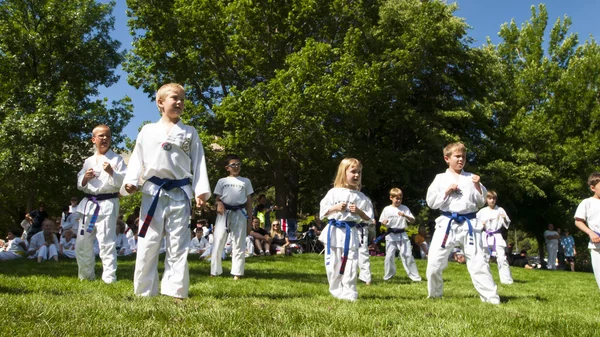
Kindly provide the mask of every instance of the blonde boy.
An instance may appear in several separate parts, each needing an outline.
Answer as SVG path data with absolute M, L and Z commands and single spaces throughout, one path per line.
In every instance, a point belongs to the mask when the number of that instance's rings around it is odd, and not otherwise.
M 416 282 L 420 282 L 422 280 L 418 272 L 414 258 L 412 255 L 412 247 L 406 231 L 407 223 L 414 223 L 415 219 L 407 206 L 402 205 L 403 193 L 399 188 L 392 188 L 389 193 L 392 204 L 385 207 L 382 212 L 380 218 L 380 222 L 387 227 L 386 236 L 386 254 L 384 264 L 384 280 L 390 280 L 396 273 L 395 256 L 397 251 L 400 252 L 399 256 L 403 264 L 405 270 L 410 279 Z
M 197 207 L 203 207 L 210 194 L 210 190 L 203 148 L 196 130 L 192 127 L 184 125 L 180 120 L 184 107 L 185 91 L 181 85 L 174 83 L 162 85 L 156 95 L 156 103 L 162 115 L 159 121 L 144 126 L 138 135 L 135 147 L 129 162 L 129 168 L 121 190 L 121 194 L 128 195 L 138 190 L 138 181 L 142 180 L 141 190 L 143 194 L 139 224 L 136 263 L 134 275 L 134 293 L 139 296 L 156 296 L 159 291 L 158 260 L 161 243 L 166 236 L 166 246 L 165 267 L 161 285 L 161 294 L 177 298 L 188 298 L 189 276 L 187 258 L 190 239 L 189 226 L 191 211 L 191 200 L 195 199 Z
M 78 277 L 82 280 L 95 280 L 95 257 L 93 249 L 95 238 L 99 243 L 99 253 L 103 266 L 102 280 L 106 283 L 116 282 L 116 271 L 117 267 L 115 246 L 116 230 L 116 223 L 119 211 L 119 205 L 118 192 L 125 176 L 126 166 L 122 157 L 110 150 L 111 142 L 111 129 L 106 125 L 98 125 L 93 129 L 91 140 L 95 147 L 95 154 L 87 158 L 77 177 L 77 188 L 84 192 L 85 196 L 76 209 L 75 219 L 81 219 L 80 227 L 77 231 L 77 243 L 75 247 L 75 253 L 78 265 Z
M 590 189 L 594 194 L 593 196 L 583 200 L 579 205 L 574 216 L 575 220 L 575 225 L 589 236 L 590 240 L 588 247 L 590 251 L 591 260 L 594 273 L 599 289 L 600 287 L 600 172 L 594 172 L 589 177 L 587 183 Z
M 445 172 L 437 175 L 428 189 L 426 200 L 429 207 L 433 209 L 439 209 L 443 214 L 436 219 L 436 229 L 433 236 L 429 252 L 427 269 L 428 293 L 430 298 L 440 298 L 443 294 L 443 284 L 442 273 L 448 263 L 448 257 L 455 246 L 461 247 L 465 254 L 467 266 L 474 285 L 479 294 L 482 301 L 496 304 L 500 303 L 496 285 L 492 277 L 482 244 L 481 231 L 481 225 L 476 218 L 476 213 L 485 203 L 486 188 L 480 183 L 480 177 L 474 174 L 463 171 L 466 160 L 466 147 L 461 143 L 453 143 L 446 146 L 443 151 L 444 159 L 449 167 Z

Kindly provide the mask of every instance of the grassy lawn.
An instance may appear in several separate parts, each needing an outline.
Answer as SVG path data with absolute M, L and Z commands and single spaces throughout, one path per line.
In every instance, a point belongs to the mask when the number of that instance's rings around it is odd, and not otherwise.
M 591 273 L 513 269 L 514 285 L 498 285 L 502 303 L 499 307 L 482 303 L 472 285 L 465 265 L 451 263 L 444 274 L 446 289 L 442 300 L 428 300 L 426 282 L 412 283 L 405 275 L 401 262 L 397 260 L 399 274 L 390 281 L 383 282 L 383 257 L 372 258 L 373 285 L 369 286 L 359 283 L 359 300 L 353 303 L 338 300 L 329 295 L 322 257 L 313 253 L 288 257 L 275 256 L 248 258 L 246 264 L 246 276 L 238 282 L 227 276 L 209 278 L 210 264 L 190 256 L 190 299 L 178 302 L 169 297 L 138 298 L 133 295 L 134 258 L 119 260 L 118 283 L 107 285 L 101 281 L 81 282 L 77 279 L 77 263 L 72 260 L 39 264 L 30 260 L 11 261 L 0 263 L 0 318 L 4 335 L 19 336 L 231 336 L 239 335 L 268 336 L 522 336 L 600 336 L 600 292 Z M 421 276 L 425 277 L 426 261 L 417 261 Z M 225 275 L 229 273 L 230 261 L 224 261 Z M 495 263 L 492 267 L 494 278 L 499 280 Z M 97 278 L 102 270 L 98 260 L 96 270 Z

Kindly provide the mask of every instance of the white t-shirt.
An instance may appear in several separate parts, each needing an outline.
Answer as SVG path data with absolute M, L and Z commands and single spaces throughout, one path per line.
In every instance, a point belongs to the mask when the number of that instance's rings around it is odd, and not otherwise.
M 386 206 L 381 213 L 379 221 L 381 222 L 388 221 L 385 227 L 392 229 L 405 229 L 407 226 L 408 221 L 407 221 L 406 217 L 398 215 L 399 212 L 402 212 L 408 216 L 413 217 L 413 216 L 408 207 L 401 204 L 398 208 L 391 205 Z M 386 242 L 403 241 L 409 238 L 405 232 L 403 233 L 391 233 L 386 236 Z
M 251 183 L 248 178 L 240 177 L 226 177 L 218 180 L 214 190 L 214 194 L 220 196 L 222 202 L 228 205 L 234 206 L 241 205 L 245 205 L 247 201 L 247 197 L 253 193 L 253 188 Z
M 372 204 L 369 198 L 365 196 L 362 192 L 345 188 L 331 188 L 320 203 L 320 218 L 335 219 L 339 221 L 350 221 L 358 223 L 369 223 L 373 221 L 364 221 L 358 214 L 352 213 L 347 209 L 343 211 L 337 211 L 326 216 L 327 211 L 334 205 L 345 202 L 347 205 L 354 204 L 360 209 L 372 220 L 373 218 L 373 209 Z M 345 232 L 345 228 L 339 228 L 335 227 L 331 229 L 331 238 L 330 247 L 344 248 Z M 349 248 L 352 250 L 358 249 L 359 243 L 357 231 L 355 227 L 352 230 Z M 327 242 L 327 235 L 329 228 L 329 223 L 323 230 L 320 236 L 322 242 Z
M 584 199 L 579 205 L 576 211 L 574 218 L 584 220 L 588 227 L 593 231 L 600 234 L 600 200 L 593 197 L 589 197 L 591 198 Z M 600 249 L 600 243 L 593 243 L 590 241 L 587 248 L 596 249 Z
M 546 244 L 552 244 L 557 245 L 558 243 L 558 239 L 548 239 L 548 236 L 555 236 L 559 235 L 558 232 L 554 231 L 547 230 L 543 233 L 544 239 L 545 237 Z

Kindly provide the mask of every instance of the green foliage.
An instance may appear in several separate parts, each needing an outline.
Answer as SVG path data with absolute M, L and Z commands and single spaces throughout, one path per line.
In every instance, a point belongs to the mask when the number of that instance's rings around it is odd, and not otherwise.
M 130 28 L 135 37 L 134 47 L 125 64 L 130 83 L 151 93 L 165 81 L 178 81 L 186 84 L 192 124 L 203 134 L 203 140 L 217 143 L 226 150 L 212 154 L 220 159 L 226 152 L 242 153 L 245 158 L 245 173 L 263 190 L 275 186 L 276 204 L 287 206 L 281 217 L 297 216 L 301 199 L 303 212 L 311 214 L 332 182 L 336 167 L 342 157 L 352 156 L 362 160 L 365 168 L 363 180 L 365 192 L 377 202 L 387 203 L 387 190 L 397 185 L 405 190 L 406 202 L 417 211 L 420 200 L 433 174 L 443 169 L 441 150 L 447 141 L 461 139 L 471 144 L 481 135 L 479 125 L 488 118 L 478 102 L 485 94 L 489 56 L 485 51 L 469 48 L 465 22 L 452 15 L 457 6 L 435 1 L 398 0 L 380 1 L 279 1 L 276 6 L 272 1 L 163 1 L 160 5 L 148 0 L 129 0 Z
M 571 18 L 558 19 L 550 30 L 547 50 L 543 43 L 548 21 L 548 15 L 544 4 L 537 8 L 533 7 L 531 19 L 518 28 L 514 21 L 502 26 L 499 34 L 503 41 L 496 46 L 490 44 L 482 48 L 496 57 L 494 86 L 490 86 L 490 95 L 485 108 L 490 113 L 489 128 L 482 142 L 481 160 L 483 164 L 480 168 L 488 187 L 494 187 L 499 191 L 500 204 L 506 207 L 518 226 L 536 235 L 539 240 L 548 223 L 563 227 L 571 227 L 574 210 L 579 201 L 590 195 L 585 183 L 588 174 L 600 168 L 600 155 L 597 150 L 598 138 L 598 116 L 600 109 L 598 90 L 600 86 L 600 48 L 593 38 L 580 45 L 577 34 L 569 33 Z
M 111 86 L 118 78 L 113 72 L 123 58 L 118 51 L 120 43 L 109 36 L 114 20 L 110 15 L 115 2 L 104 4 L 91 0 L 68 1 L 38 0 L 20 1 L 8 0 L 0 2 L 0 81 L 2 88 L 0 95 L 0 180 L 4 181 L 0 189 L 0 212 L 3 222 L 15 225 L 26 210 L 31 210 L 38 200 L 44 200 L 51 214 L 60 214 L 61 206 L 67 203 L 70 196 L 75 194 L 76 173 L 80 168 L 85 157 L 91 153 L 91 130 L 99 123 L 108 124 L 112 130 L 114 145 L 122 141 L 122 130 L 132 115 L 131 101 L 126 97 L 109 105 L 106 99 L 97 99 L 99 86 Z
M 135 260 L 131 258 L 119 259 L 116 284 L 106 285 L 100 280 L 85 283 L 77 279 L 77 263 L 73 260 L 37 264 L 32 260 L 4 261 L 0 270 L 0 301 L 6 304 L 0 314 L 5 330 L 16 336 L 64 335 L 83 336 L 213 336 L 218 335 L 287 336 L 347 336 L 351 335 L 416 336 L 595 336 L 600 320 L 595 309 L 598 289 L 593 274 L 511 268 L 515 284 L 498 286 L 502 303 L 499 307 L 482 303 L 472 284 L 466 266 L 452 262 L 444 272 L 444 298 L 440 300 L 427 299 L 426 282 L 414 283 L 406 277 L 401 266 L 397 265 L 399 273 L 389 281 L 383 282 L 383 257 L 371 257 L 373 285 L 358 284 L 359 299 L 353 303 L 334 299 L 329 293 L 321 254 L 303 254 L 290 257 L 275 256 L 247 258 L 245 278 L 235 282 L 228 274 L 232 262 L 224 261 L 224 277 L 210 277 L 210 264 L 190 258 L 190 299 L 175 301 L 167 296 L 144 298 L 134 296 L 132 283 Z M 422 277 L 426 268 L 426 261 L 416 260 Z M 492 265 L 493 277 L 498 280 L 497 267 Z M 101 263 L 97 260 L 96 275 L 101 273 Z M 164 264 L 160 261 L 159 267 L 162 274 Z

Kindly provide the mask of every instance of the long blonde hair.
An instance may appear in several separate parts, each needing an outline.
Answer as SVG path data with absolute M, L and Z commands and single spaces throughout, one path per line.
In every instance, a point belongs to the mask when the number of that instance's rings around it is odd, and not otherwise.
M 338 187 L 354 189 L 348 185 L 346 178 L 346 170 L 352 166 L 356 166 L 361 172 L 360 176 L 359 181 L 356 187 L 356 190 L 360 191 L 362 184 L 362 165 L 358 159 L 352 158 L 345 158 L 340 162 L 334 182 L 334 187 Z

